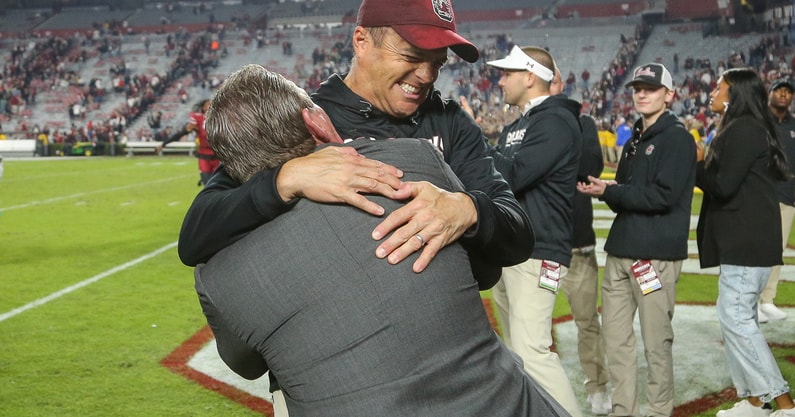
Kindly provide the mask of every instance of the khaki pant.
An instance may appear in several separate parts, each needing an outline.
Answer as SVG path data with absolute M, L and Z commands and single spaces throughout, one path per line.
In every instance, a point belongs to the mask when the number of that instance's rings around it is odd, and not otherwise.
M 667 261 L 651 260 L 663 287 L 644 296 L 631 271 L 631 265 L 637 260 L 607 256 L 602 286 L 603 318 L 602 330 L 604 338 L 610 380 L 613 390 L 611 395 L 613 406 L 610 416 L 640 416 L 637 383 L 638 370 L 637 345 L 633 324 L 636 310 L 639 316 L 641 333 L 648 370 L 646 385 L 646 398 L 648 405 L 648 416 L 671 416 L 674 408 L 674 385 L 672 347 L 674 336 L 671 322 L 674 313 L 676 285 L 682 266 L 682 261 Z
M 285 400 L 284 395 L 282 390 L 277 390 L 272 393 L 273 395 L 273 403 L 274 417 L 289 417 L 288 411 Z
M 515 266 L 503 268 L 502 277 L 492 290 L 493 298 L 497 306 L 501 321 L 503 338 L 507 346 L 522 358 L 526 372 L 574 417 L 581 417 L 581 412 L 569 380 L 563 368 L 558 355 L 550 350 L 552 343 L 552 314 L 557 294 L 538 286 L 542 260 L 530 259 L 525 262 Z M 567 268 L 562 267 L 561 276 L 564 282 Z
M 786 248 L 788 243 L 788 239 L 792 228 L 793 220 L 795 217 L 795 207 L 780 203 L 779 204 L 781 216 L 782 232 L 782 247 Z M 760 296 L 760 303 L 772 303 L 777 293 L 777 283 L 778 285 L 781 269 L 781 265 L 774 265 L 767 283 Z
M 599 313 L 597 308 L 598 288 L 598 267 L 595 250 L 584 253 L 577 248 L 573 253 L 570 267 L 566 276 L 562 283 L 562 289 L 567 298 L 577 328 L 578 354 L 581 366 L 586 376 L 585 387 L 588 394 L 599 392 L 605 392 L 608 379 Z

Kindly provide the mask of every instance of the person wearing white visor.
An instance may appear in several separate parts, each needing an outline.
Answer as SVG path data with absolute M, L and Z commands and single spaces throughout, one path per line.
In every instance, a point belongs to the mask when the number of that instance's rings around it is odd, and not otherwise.
M 507 345 L 523 358 L 525 370 L 573 416 L 582 416 L 570 382 L 556 353 L 551 351 L 552 313 L 560 284 L 566 275 L 572 258 L 572 211 L 582 139 L 578 120 L 581 104 L 562 95 L 550 95 L 550 86 L 554 76 L 555 61 L 548 51 L 538 46 L 513 47 L 506 58 L 487 62 L 491 66 L 502 69 L 504 73 L 499 82 L 505 103 L 522 109 L 522 116 L 504 128 L 492 153 L 495 167 L 505 178 L 536 229 L 535 244 L 529 260 L 518 265 L 503 268 L 501 279 L 493 289 L 493 296 L 503 323 L 503 336 Z

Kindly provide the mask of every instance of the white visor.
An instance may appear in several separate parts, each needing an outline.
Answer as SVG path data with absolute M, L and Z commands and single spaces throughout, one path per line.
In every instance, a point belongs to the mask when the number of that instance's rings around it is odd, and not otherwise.
M 553 79 L 554 73 L 551 69 L 545 67 L 529 56 L 518 46 L 514 46 L 508 56 L 502 59 L 487 62 L 488 65 L 505 70 L 519 70 L 532 72 L 545 81 L 549 82 Z

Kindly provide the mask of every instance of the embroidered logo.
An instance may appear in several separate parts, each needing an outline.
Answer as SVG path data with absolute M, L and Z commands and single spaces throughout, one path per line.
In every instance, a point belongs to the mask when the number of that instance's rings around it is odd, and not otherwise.
M 644 67 L 646 68 L 640 68 L 636 70 L 634 76 L 636 77 L 641 76 L 656 77 L 656 75 L 654 71 L 649 67 Z
M 646 148 L 645 153 L 648 156 L 652 154 L 655 148 L 656 147 L 652 144 L 651 144 Z
M 444 21 L 449 22 L 453 22 L 453 11 L 452 6 L 450 0 L 431 0 L 434 12 L 438 17 Z

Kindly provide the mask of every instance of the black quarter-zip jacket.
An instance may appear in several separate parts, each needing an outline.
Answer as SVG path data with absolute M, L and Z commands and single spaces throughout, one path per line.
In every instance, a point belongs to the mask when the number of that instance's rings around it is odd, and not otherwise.
M 410 118 L 398 119 L 385 114 L 351 91 L 343 82 L 343 76 L 334 74 L 323 84 L 311 98 L 328 113 L 333 124 L 343 138 L 369 137 L 377 140 L 398 137 L 427 138 L 441 151 L 445 160 L 462 182 L 478 211 L 478 222 L 475 228 L 467 232 L 460 240 L 473 259 L 473 268 L 479 271 L 491 269 L 490 277 L 499 276 L 499 267 L 520 263 L 529 257 L 534 243 L 533 229 L 528 218 L 517 202 L 507 183 L 493 165 L 492 159 L 488 155 L 488 145 L 480 127 L 452 100 L 444 100 L 436 89 Z M 276 191 L 275 181 L 280 167 L 260 172 L 243 184 L 236 183 L 221 167 L 210 182 L 194 201 L 184 220 L 179 239 L 179 255 L 184 264 L 192 266 L 205 261 L 219 250 L 240 239 L 259 225 L 271 220 L 290 209 L 295 202 L 283 202 Z

